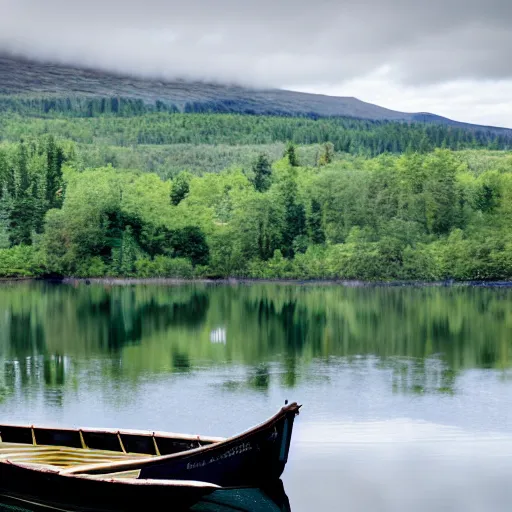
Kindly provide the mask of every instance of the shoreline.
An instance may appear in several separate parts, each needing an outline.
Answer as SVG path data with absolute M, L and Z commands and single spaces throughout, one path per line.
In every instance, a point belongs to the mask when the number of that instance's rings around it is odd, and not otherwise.
M 87 285 L 100 284 L 112 286 L 154 285 L 167 286 L 179 286 L 195 284 L 210 285 L 240 285 L 269 284 L 309 286 L 319 285 L 332 286 L 339 286 L 349 288 L 396 287 L 456 287 L 454 286 L 493 288 L 512 288 L 512 281 L 502 280 L 489 281 L 477 280 L 457 281 L 453 280 L 437 281 L 375 281 L 353 280 L 319 279 L 306 280 L 294 279 L 287 279 L 227 278 L 212 279 L 204 278 L 193 279 L 173 278 L 131 278 L 107 277 L 99 278 L 49 277 L 47 278 L 0 278 L 0 283 L 35 282 L 41 282 L 71 285 Z

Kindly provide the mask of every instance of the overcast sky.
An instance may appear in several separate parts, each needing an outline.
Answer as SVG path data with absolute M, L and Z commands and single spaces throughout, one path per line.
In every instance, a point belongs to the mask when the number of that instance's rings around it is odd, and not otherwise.
M 67 63 L 73 63 L 147 75 L 226 81 L 261 86 L 274 86 L 357 98 L 397 110 L 410 111 L 427 111 L 464 121 L 512 127 L 512 0 L 249 0 L 0 0 L 0 50 Z

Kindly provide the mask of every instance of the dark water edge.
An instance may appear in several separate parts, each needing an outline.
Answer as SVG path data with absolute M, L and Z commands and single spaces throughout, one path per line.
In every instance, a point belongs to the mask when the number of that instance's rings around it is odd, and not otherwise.
M 512 286 L 512 280 L 474 280 L 460 281 L 454 280 L 432 281 L 401 281 L 397 280 L 389 281 L 344 280 L 330 279 L 318 279 L 304 280 L 292 278 L 245 278 L 233 277 L 213 279 L 209 278 L 186 279 L 182 278 L 156 278 L 116 277 L 84 278 L 68 276 L 70 277 L 16 277 L 0 278 L 0 283 L 29 282 L 37 282 L 73 284 L 140 285 L 187 285 L 192 284 L 227 285 L 260 284 L 319 285 L 336 285 L 349 288 L 394 287 L 449 287 L 453 286 L 472 287 L 507 288 Z
M 288 279 L 273 279 L 239 278 L 234 277 L 214 279 L 148 278 L 84 278 L 64 277 L 60 279 L 52 278 L 12 278 L 0 279 L 0 282 L 32 281 L 37 282 L 55 282 L 74 285 L 81 284 L 132 285 L 187 285 L 191 284 L 228 285 L 270 284 L 295 285 L 336 285 L 349 288 L 394 287 L 474 287 L 507 288 L 512 287 L 512 280 L 490 281 L 480 280 L 458 281 L 454 280 L 436 281 L 374 281 L 352 280 L 316 279 L 310 280 Z

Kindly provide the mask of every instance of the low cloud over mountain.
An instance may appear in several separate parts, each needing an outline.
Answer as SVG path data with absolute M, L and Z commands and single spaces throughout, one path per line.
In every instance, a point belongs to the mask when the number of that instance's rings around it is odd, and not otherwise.
M 499 96 L 499 90 L 507 88 L 512 78 L 512 63 L 507 54 L 512 44 L 512 3 L 506 0 L 434 0 L 427 2 L 420 0 L 319 0 L 315 2 L 277 1 L 192 0 L 185 2 L 170 0 L 80 0 L 69 2 L 62 0 L 0 0 L 0 51 L 24 56 L 167 79 L 179 78 L 262 86 L 286 87 L 317 92 L 334 92 L 341 95 L 354 95 L 354 86 L 368 91 L 364 99 L 383 102 L 376 97 L 385 90 L 384 104 L 391 108 L 404 108 L 404 97 L 412 101 L 411 110 L 426 98 L 433 103 L 441 103 L 442 114 L 458 117 L 465 111 L 469 117 L 482 122 L 488 112 L 488 123 L 512 124 L 512 106 L 508 96 Z M 463 92 L 446 96 L 446 85 L 453 87 L 458 90 L 463 83 Z M 467 103 L 475 107 L 468 113 Z

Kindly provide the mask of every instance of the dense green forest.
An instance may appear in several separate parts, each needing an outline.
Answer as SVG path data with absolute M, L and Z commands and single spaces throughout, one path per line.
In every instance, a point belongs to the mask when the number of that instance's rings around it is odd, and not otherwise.
M 294 133 L 308 134 L 308 124 L 321 122 L 312 120 L 164 114 L 173 121 L 163 121 L 163 126 L 153 126 L 146 115 L 132 118 L 124 125 L 125 118 L 49 119 L 3 117 L 0 131 L 5 139 L 25 139 L 0 144 L 0 276 L 58 275 L 91 276 L 190 277 L 318 278 L 380 280 L 505 279 L 512 276 L 512 155 L 505 151 L 401 148 L 405 151 L 371 157 L 363 151 L 351 155 L 329 140 L 311 131 L 311 145 L 280 144 L 258 136 L 258 126 L 292 126 L 281 138 L 298 141 Z M 181 172 L 155 174 L 145 167 L 122 169 L 117 161 L 108 162 L 108 152 L 97 155 L 94 167 L 85 164 L 95 149 L 94 139 L 87 144 L 73 131 L 79 127 L 100 137 L 141 132 L 142 128 L 180 140 L 174 132 L 178 122 L 184 124 L 184 134 L 203 127 L 195 142 L 203 144 L 201 163 L 193 173 L 184 166 Z M 231 127 L 246 127 L 247 137 L 240 136 L 240 143 L 251 143 L 250 157 L 242 160 L 237 152 L 226 170 L 208 173 L 208 152 L 203 143 L 212 144 L 212 151 L 218 151 L 217 142 L 231 143 Z M 162 149 L 133 146 L 134 154 Z M 404 126 L 404 133 L 414 134 L 416 128 Z M 418 127 L 424 134 L 435 127 Z
M 0 277 L 60 275 L 86 276 L 191 277 L 315 278 L 381 280 L 504 279 L 512 276 L 512 155 L 507 151 L 512 145 L 512 136 L 499 132 L 431 124 L 373 121 L 350 119 L 199 113 L 191 104 L 184 115 L 171 105 L 118 98 L 28 98 L 2 97 L 0 107 Z
M 127 116 L 111 114 L 99 114 L 86 117 L 65 114 L 30 116 L 8 111 L 0 114 L 0 139 L 17 142 L 22 138 L 41 136 L 47 134 L 85 144 L 104 145 L 127 147 L 142 145 L 205 144 L 248 145 L 292 142 L 301 145 L 333 143 L 335 151 L 371 157 L 387 152 L 398 153 L 409 151 L 427 152 L 439 147 L 455 150 L 481 148 L 506 150 L 512 148 L 512 133 L 497 133 L 492 129 L 485 130 L 465 129 L 439 124 L 431 124 L 360 120 L 348 118 L 322 118 L 318 119 L 271 116 L 256 116 L 233 114 L 185 114 L 158 112 Z

